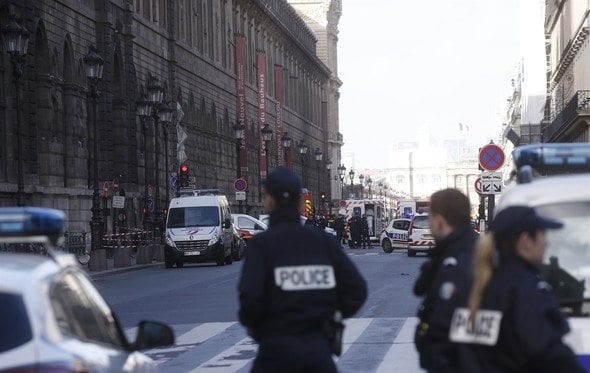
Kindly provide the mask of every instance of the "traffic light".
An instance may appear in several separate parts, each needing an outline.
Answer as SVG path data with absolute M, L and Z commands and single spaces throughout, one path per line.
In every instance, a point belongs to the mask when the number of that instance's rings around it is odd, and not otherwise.
M 180 167 L 179 180 L 179 185 L 181 188 L 185 188 L 189 187 L 189 169 L 188 165 L 184 164 L 183 163 Z

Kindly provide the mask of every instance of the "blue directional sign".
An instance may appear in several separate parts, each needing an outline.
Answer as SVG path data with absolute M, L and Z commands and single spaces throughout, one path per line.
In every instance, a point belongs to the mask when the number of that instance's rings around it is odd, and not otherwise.
M 177 188 L 177 177 L 173 175 L 173 176 L 170 177 L 170 188 L 174 190 Z
M 154 201 L 150 199 L 147 204 L 148 204 L 148 208 L 150 212 L 154 212 L 155 207 L 154 202 Z

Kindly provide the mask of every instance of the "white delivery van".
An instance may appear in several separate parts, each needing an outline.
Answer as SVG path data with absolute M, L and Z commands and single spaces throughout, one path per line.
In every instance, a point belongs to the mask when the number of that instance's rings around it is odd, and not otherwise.
M 226 197 L 218 194 L 218 190 L 196 190 L 172 199 L 169 205 L 166 223 L 165 254 L 165 268 L 171 268 L 175 263 L 177 267 L 182 267 L 185 262 L 197 263 L 214 262 L 219 266 L 232 263 L 232 244 L 234 240 L 230 208 Z

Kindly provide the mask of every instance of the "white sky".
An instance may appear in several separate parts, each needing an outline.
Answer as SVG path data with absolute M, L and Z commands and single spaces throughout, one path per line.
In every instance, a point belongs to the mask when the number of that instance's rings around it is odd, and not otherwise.
M 483 145 L 498 137 L 501 126 L 499 112 L 505 109 L 506 99 L 510 93 L 509 87 L 520 60 L 519 43 L 519 0 L 343 0 L 342 13 L 339 25 L 338 64 L 340 78 L 343 82 L 340 100 L 340 131 L 344 136 L 343 154 L 354 153 L 355 168 L 387 168 L 388 152 L 395 141 L 416 140 L 419 126 L 429 124 L 434 136 L 440 139 L 458 136 L 458 123 L 469 124 L 469 142 Z

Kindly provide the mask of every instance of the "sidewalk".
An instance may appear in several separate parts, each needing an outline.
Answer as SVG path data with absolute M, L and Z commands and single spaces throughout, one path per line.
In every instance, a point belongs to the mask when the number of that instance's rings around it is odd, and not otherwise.
M 164 263 L 160 261 L 155 261 L 151 263 L 145 264 L 139 264 L 139 265 L 135 263 L 135 258 L 132 258 L 132 263 L 129 267 L 114 268 L 114 259 L 107 259 L 107 266 L 109 269 L 101 271 L 89 271 L 87 266 L 83 266 L 84 270 L 89 274 L 90 278 L 95 279 L 129 272 L 134 271 L 145 269 L 147 268 L 162 267 Z

